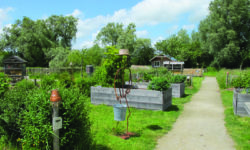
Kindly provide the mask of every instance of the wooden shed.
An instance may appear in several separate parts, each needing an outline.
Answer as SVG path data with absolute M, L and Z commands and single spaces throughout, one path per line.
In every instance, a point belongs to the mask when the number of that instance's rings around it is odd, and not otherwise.
M 171 59 L 166 56 L 159 55 L 161 56 L 156 56 L 151 59 L 150 61 L 153 68 L 162 67 L 164 66 L 163 62 L 166 61 L 173 61 Z
M 27 61 L 23 59 L 18 56 L 12 56 L 8 58 L 3 61 L 4 65 L 4 73 L 10 77 L 11 79 L 12 77 L 12 82 L 15 82 L 20 80 L 24 78 L 25 75 L 26 77 L 26 65 Z

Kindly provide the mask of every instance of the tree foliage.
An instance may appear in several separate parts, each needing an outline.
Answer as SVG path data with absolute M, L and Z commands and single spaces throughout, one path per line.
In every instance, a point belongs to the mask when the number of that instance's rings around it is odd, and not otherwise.
M 210 8 L 209 6 L 210 13 L 207 18 L 200 22 L 199 29 L 201 36 L 202 44 L 202 50 L 212 55 L 214 58 L 211 65 L 218 67 L 233 67 L 242 66 L 246 62 L 250 62 L 250 40 L 249 42 L 250 36 L 250 4 L 250 0 L 215 0 L 210 3 Z
M 135 43 L 134 46 L 134 52 L 132 54 L 132 64 L 139 65 L 150 65 L 150 61 L 149 61 L 154 55 L 154 50 L 151 45 L 151 40 L 149 39 L 138 38 Z
M 118 48 L 129 49 L 130 52 L 132 53 L 134 50 L 133 46 L 135 42 L 136 38 L 136 34 L 135 33 L 136 29 L 135 29 L 136 27 L 134 23 L 130 23 L 126 28 L 123 28 L 123 24 L 121 23 L 117 23 L 111 22 L 113 23 L 109 23 L 104 27 L 101 30 L 98 34 L 96 38 L 96 42 L 101 42 L 103 45 L 108 46 L 117 46 Z
M 199 33 L 193 31 L 190 38 L 186 30 L 182 29 L 176 34 L 178 35 L 172 35 L 168 38 L 164 40 L 160 41 L 155 44 L 156 49 L 166 55 L 179 61 L 185 61 L 185 66 L 188 67 L 196 67 L 197 65 L 197 63 L 203 65 L 201 66 L 206 66 L 207 62 L 206 64 L 205 59 L 203 59 L 204 55 L 200 48 L 200 42 Z
M 21 20 L 18 20 L 13 24 L 9 27 L 4 28 L 3 33 L 1 37 L 0 44 L 1 50 L 10 51 L 16 54 L 21 54 L 21 56 L 28 61 L 29 66 L 48 66 L 49 61 L 53 58 L 49 56 L 50 51 L 58 47 L 69 48 L 71 47 L 71 41 L 75 38 L 77 29 L 76 27 L 77 23 L 77 19 L 71 16 L 52 16 L 44 20 L 38 20 L 34 21 L 27 17 L 25 17 Z

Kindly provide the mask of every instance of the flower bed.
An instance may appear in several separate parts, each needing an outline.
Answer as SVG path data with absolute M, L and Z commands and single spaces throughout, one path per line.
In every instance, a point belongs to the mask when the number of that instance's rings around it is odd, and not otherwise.
M 131 91 L 127 96 L 128 103 L 130 107 L 141 108 L 141 109 L 160 110 L 165 110 L 170 106 L 172 105 L 172 88 L 170 88 L 166 91 L 161 91 L 147 90 L 135 89 L 131 89 Z M 102 104 L 111 105 L 119 103 L 116 99 L 115 95 L 114 88 L 99 87 L 91 87 L 91 103 L 94 104 Z M 123 98 L 121 103 L 125 104 L 125 100 Z

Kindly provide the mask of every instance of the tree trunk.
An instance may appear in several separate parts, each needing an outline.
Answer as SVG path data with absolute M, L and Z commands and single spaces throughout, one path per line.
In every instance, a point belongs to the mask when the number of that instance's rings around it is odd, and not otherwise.
M 242 71 L 243 61 L 242 61 L 240 65 L 240 71 Z

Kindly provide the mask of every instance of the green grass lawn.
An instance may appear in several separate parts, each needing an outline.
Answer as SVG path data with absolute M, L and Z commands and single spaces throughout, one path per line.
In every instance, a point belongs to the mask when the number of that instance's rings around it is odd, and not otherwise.
M 227 129 L 228 132 L 235 142 L 236 146 L 235 144 L 237 150 L 250 150 L 250 117 L 241 117 L 234 115 L 233 108 L 233 103 L 232 105 L 233 99 L 233 91 L 223 90 L 221 90 L 221 95 L 222 99 L 225 109 L 225 120 L 226 124 L 225 125 Z
M 219 71 L 215 72 L 214 71 L 212 72 L 207 72 L 203 73 L 204 76 L 215 77 L 216 77 L 216 76 L 218 72 Z
M 154 149 L 157 143 L 157 139 L 165 134 L 170 131 L 174 123 L 180 114 L 183 110 L 183 107 L 186 102 L 190 101 L 192 95 L 198 91 L 204 78 L 195 77 L 193 81 L 193 87 L 185 89 L 186 96 L 183 98 L 173 98 L 172 102 L 173 104 L 169 110 L 165 111 L 158 111 L 146 110 L 131 108 L 132 114 L 129 121 L 129 132 L 133 132 L 138 135 L 127 140 L 126 141 L 115 135 L 126 131 L 126 121 L 119 123 L 118 127 L 116 127 L 117 123 L 113 118 L 113 107 L 109 106 L 101 105 L 94 105 L 90 104 L 90 118 L 92 126 L 91 129 L 92 134 L 97 147 L 96 149 L 107 150 L 111 149 L 114 150 L 150 150 Z

